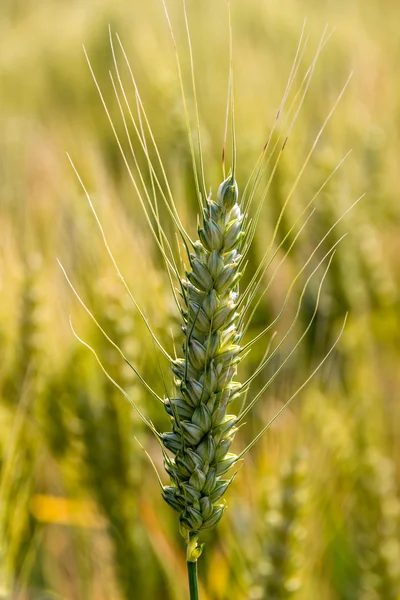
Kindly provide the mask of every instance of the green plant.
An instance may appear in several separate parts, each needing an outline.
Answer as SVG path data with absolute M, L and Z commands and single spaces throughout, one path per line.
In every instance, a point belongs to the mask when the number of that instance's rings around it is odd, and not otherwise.
M 171 431 L 160 432 L 131 397 L 104 367 L 94 349 L 77 336 L 79 340 L 93 352 L 106 375 L 132 405 L 159 443 L 170 482 L 165 486 L 155 466 L 163 497 L 179 514 L 180 530 L 186 542 L 190 595 L 192 600 L 198 599 L 197 562 L 204 546 L 198 541 L 202 531 L 214 527 L 220 520 L 226 507 L 222 498 L 235 476 L 226 475 L 232 467 L 238 468 L 243 458 L 314 375 L 336 346 L 344 326 L 332 346 L 312 372 L 247 446 L 236 455 L 229 450 L 238 428 L 281 371 L 304 339 L 317 315 L 322 285 L 340 238 L 319 260 L 314 258 L 332 230 L 348 211 L 339 218 L 317 244 L 289 286 L 281 309 L 273 320 L 249 341 L 246 336 L 253 315 L 314 212 L 312 205 L 342 163 L 343 159 L 312 196 L 279 244 L 274 246 L 279 225 L 315 148 L 346 87 L 347 82 L 320 129 L 280 211 L 271 241 L 261 261 L 244 289 L 240 289 L 239 283 L 246 269 L 249 252 L 268 192 L 309 87 L 317 59 L 327 39 L 324 33 L 314 59 L 294 95 L 290 96 L 305 46 L 303 30 L 285 92 L 270 134 L 241 194 L 237 182 L 236 144 L 231 41 L 229 85 L 222 164 L 223 178 L 215 199 L 206 189 L 193 59 L 186 8 L 184 4 L 197 132 L 197 148 L 191 129 L 180 59 L 167 9 L 166 14 L 175 48 L 193 168 L 195 193 L 199 206 L 198 240 L 193 240 L 181 221 L 164 166 L 134 77 L 120 39 L 116 36 L 130 75 L 135 97 L 136 115 L 132 109 L 121 77 L 111 32 L 110 39 L 116 76 L 110 75 L 134 167 L 130 163 L 90 64 L 91 71 L 131 181 L 141 204 L 155 243 L 163 258 L 173 297 L 181 317 L 183 335 L 182 354 L 173 356 L 164 348 L 128 287 L 115 259 L 91 198 L 73 165 L 101 232 L 106 248 L 118 274 L 149 331 L 154 345 L 168 362 L 173 374 L 172 384 L 161 375 L 165 388 L 164 398 L 149 385 L 85 304 L 64 271 L 68 281 L 80 302 L 108 340 L 137 375 L 147 391 L 164 407 L 170 419 Z M 248 402 L 250 386 L 271 362 L 295 329 L 309 283 L 326 260 L 328 264 L 320 281 L 311 318 L 284 359 Z M 273 335 L 259 366 L 243 383 L 235 381 L 239 365 L 254 345 L 269 333 Z M 309 272 L 299 296 L 293 319 L 272 348 L 275 336 L 273 330 L 287 309 L 295 286 L 308 267 Z M 229 121 L 231 125 L 232 151 L 230 173 L 226 175 L 225 158 Z M 164 221 L 168 217 L 171 221 L 179 241 L 175 247 Z M 142 155 L 141 160 L 129 134 L 132 126 Z M 273 267 L 273 271 L 263 289 L 265 273 Z M 262 181 L 267 172 L 267 183 Z

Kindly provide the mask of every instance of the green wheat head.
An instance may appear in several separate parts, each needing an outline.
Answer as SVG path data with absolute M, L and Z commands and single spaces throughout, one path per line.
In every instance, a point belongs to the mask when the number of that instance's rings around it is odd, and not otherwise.
M 180 524 L 191 533 L 212 527 L 218 523 L 225 509 L 220 500 L 232 481 L 224 477 L 239 457 L 229 452 L 236 430 L 237 415 L 226 414 L 231 403 L 241 390 L 241 385 L 234 381 L 241 356 L 242 328 L 239 323 L 238 307 L 241 252 L 246 236 L 243 216 L 238 201 L 238 188 L 234 177 L 230 176 L 219 186 L 216 201 L 209 197 L 203 210 L 202 225 L 198 230 L 199 239 L 193 246 L 193 251 L 188 253 L 191 269 L 181 283 L 184 291 L 183 329 L 185 336 L 183 347 L 184 358 L 174 360 L 171 365 L 178 393 L 176 398 L 167 398 L 164 406 L 171 417 L 172 431 L 161 436 L 164 445 L 175 457 L 165 456 L 165 467 L 173 484 L 163 489 L 163 497 L 180 515 Z

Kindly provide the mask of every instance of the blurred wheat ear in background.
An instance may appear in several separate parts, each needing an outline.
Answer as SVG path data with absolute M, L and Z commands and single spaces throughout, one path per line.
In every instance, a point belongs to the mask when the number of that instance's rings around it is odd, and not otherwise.
M 374 85 L 389 86 L 389 65 L 396 65 L 391 20 L 385 20 L 378 5 L 356 12 L 357 0 L 336 4 L 332 20 L 340 33 L 323 26 L 333 9 L 307 0 L 307 10 L 294 3 L 226 2 L 114 3 L 75 5 L 43 0 L 42 5 L 21 9 L 4 3 L 3 34 L 9 53 L 0 57 L 0 76 L 5 82 L 0 117 L 4 114 L 4 140 L 0 145 L 5 177 L 0 185 L 1 255 L 8 267 L 1 275 L 0 337 L 6 350 L 0 374 L 0 594 L 5 598 L 67 597 L 82 600 L 110 598 L 223 599 L 275 598 L 347 600 L 399 599 L 399 409 L 393 392 L 398 386 L 398 205 L 394 194 L 398 173 L 391 158 L 396 153 L 394 88 L 383 109 Z M 60 158 L 66 146 L 77 184 Z M 76 51 L 83 38 L 89 71 Z M 303 11 L 317 22 L 302 25 Z M 347 86 L 354 65 L 356 85 Z M 369 193 L 359 204 L 358 189 Z M 385 70 L 378 56 L 385 50 Z

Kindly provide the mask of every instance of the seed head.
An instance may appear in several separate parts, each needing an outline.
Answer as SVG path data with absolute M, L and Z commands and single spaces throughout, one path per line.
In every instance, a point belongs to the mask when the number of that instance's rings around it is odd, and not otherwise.
M 182 358 L 175 359 L 171 366 L 176 379 L 177 397 L 165 399 L 165 408 L 171 419 L 172 431 L 164 434 L 162 438 L 165 447 L 174 457 L 165 456 L 165 467 L 171 479 L 170 486 L 164 488 L 163 496 L 167 503 L 180 513 L 181 528 L 191 535 L 201 530 L 216 526 L 226 507 L 221 499 L 232 480 L 223 477 L 237 461 L 237 456 L 229 452 L 236 432 L 236 416 L 227 414 L 227 408 L 238 393 L 238 384 L 234 382 L 240 357 L 240 345 L 241 333 L 238 329 L 239 314 L 236 310 L 239 291 L 241 248 L 244 237 L 243 218 L 238 201 L 238 185 L 231 174 L 219 187 L 216 202 L 209 197 L 202 215 L 202 222 L 198 229 L 199 239 L 193 245 L 193 252 L 188 255 L 191 270 L 186 273 L 187 280 L 182 281 L 185 303 L 182 328 L 185 333 Z

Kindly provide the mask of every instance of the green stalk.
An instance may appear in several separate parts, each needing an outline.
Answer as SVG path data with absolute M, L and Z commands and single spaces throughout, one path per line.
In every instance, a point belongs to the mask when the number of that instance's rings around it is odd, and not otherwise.
M 189 584 L 190 596 L 190 600 L 199 600 L 198 586 L 197 567 L 197 561 L 193 562 L 187 561 L 188 576 Z
M 186 533 L 187 548 L 186 555 L 190 596 L 190 600 L 199 600 L 197 568 L 197 560 L 201 554 L 203 548 L 203 544 L 199 545 L 198 540 L 199 534 L 195 531 Z

